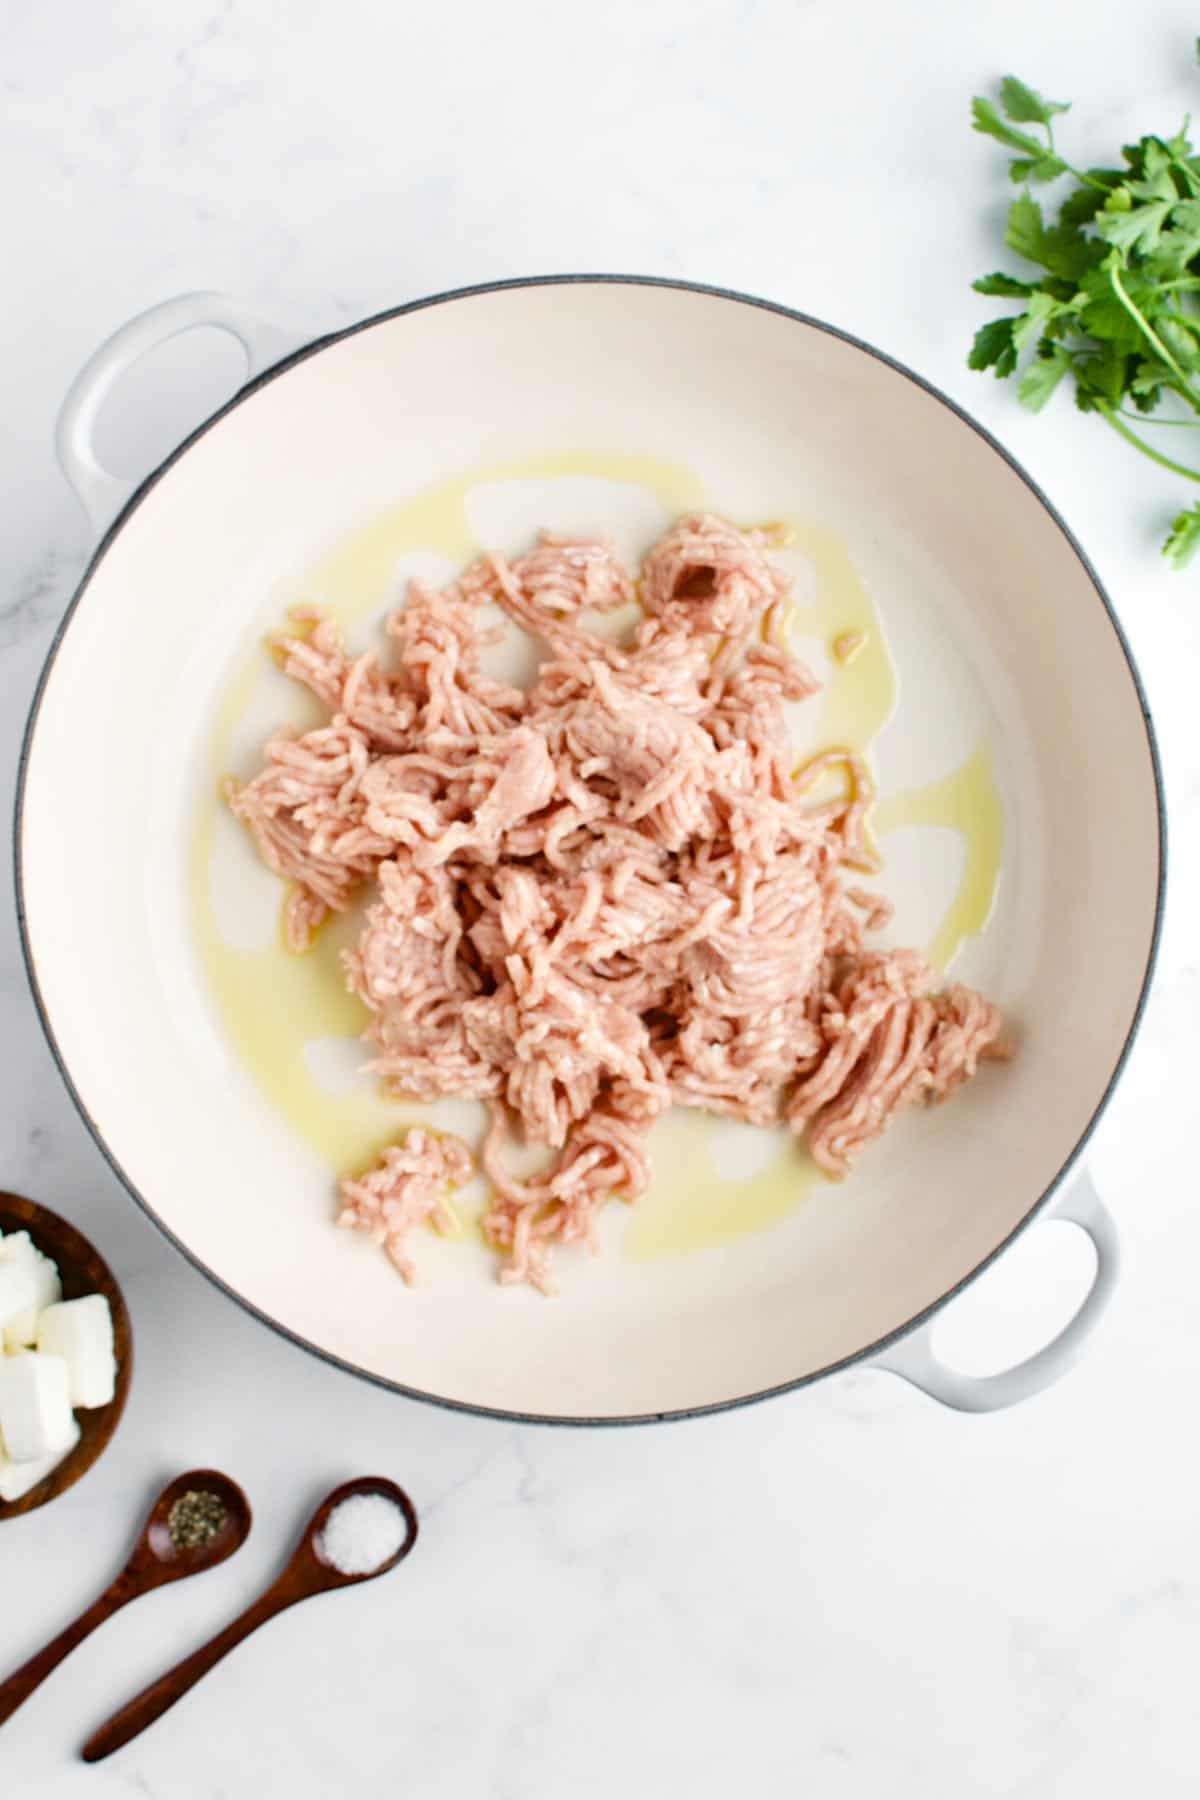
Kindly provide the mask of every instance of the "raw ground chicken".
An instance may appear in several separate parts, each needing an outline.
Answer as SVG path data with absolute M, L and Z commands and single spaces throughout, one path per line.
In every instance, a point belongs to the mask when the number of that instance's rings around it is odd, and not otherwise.
M 485 1230 L 507 1257 L 500 1279 L 549 1289 L 551 1243 L 595 1242 L 597 1210 L 611 1196 L 634 1202 L 649 1185 L 648 1131 L 672 1103 L 765 1125 L 786 1120 L 835 1177 L 909 1103 L 943 1099 L 1001 1049 L 999 1013 L 968 987 L 942 984 L 916 951 L 868 949 L 863 937 L 888 921 L 888 903 L 845 877 L 878 872 L 865 827 L 872 788 L 863 762 L 846 751 L 828 751 L 797 772 L 783 705 L 813 696 L 819 684 L 782 641 L 788 580 L 766 557 L 767 535 L 700 514 L 684 518 L 646 556 L 637 586 L 606 543 L 541 536 L 532 552 L 511 562 L 490 554 L 440 593 L 413 581 L 405 606 L 387 619 L 388 654 L 348 656 L 335 625 L 309 610 L 275 647 L 282 666 L 328 707 L 326 726 L 268 742 L 263 771 L 228 795 L 268 865 L 292 884 L 285 922 L 291 948 L 303 952 L 323 918 L 375 885 L 358 946 L 345 957 L 349 985 L 369 1009 L 374 1071 L 393 1095 L 428 1103 L 448 1095 L 485 1100 L 493 1118 L 480 1155 L 492 1192 Z M 406 1238 L 419 1220 L 446 1228 L 445 1191 L 472 1172 L 471 1153 L 456 1138 L 412 1129 L 365 1176 L 343 1182 L 340 1222 L 370 1232 L 411 1280 Z M 503 634 L 480 623 L 487 601 L 541 641 L 545 655 L 527 691 L 488 678 L 480 651 Z M 638 598 L 644 617 L 619 646 L 587 629 L 579 617 Z M 518 1180 L 505 1165 L 510 1137 L 554 1152 L 543 1173 Z M 845 798 L 816 798 L 829 771 L 842 773 Z

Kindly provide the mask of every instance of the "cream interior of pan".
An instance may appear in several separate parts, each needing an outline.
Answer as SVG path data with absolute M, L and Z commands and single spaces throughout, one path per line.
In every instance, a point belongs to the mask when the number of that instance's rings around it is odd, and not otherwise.
M 688 291 L 586 283 L 471 295 L 367 328 L 322 350 L 252 393 L 182 454 L 130 515 L 97 565 L 60 646 L 32 740 L 24 806 L 23 883 L 34 972 L 61 1056 L 87 1112 L 128 1181 L 187 1250 L 254 1307 L 320 1349 L 387 1380 L 456 1401 L 548 1416 L 622 1416 L 704 1406 L 802 1377 L 852 1356 L 933 1304 L 1001 1244 L 1054 1179 L 1093 1115 L 1131 1026 L 1152 936 L 1158 858 L 1153 775 L 1137 696 L 1121 648 L 1083 565 L 1026 485 L 970 426 L 900 373 L 829 334 L 762 309 Z M 355 1073 L 355 1010 L 333 981 L 336 938 L 303 969 L 277 948 L 278 891 L 215 801 L 218 771 L 248 772 L 267 729 L 304 711 L 260 649 L 287 604 L 324 599 L 364 642 L 409 575 L 446 576 L 481 543 L 517 550 L 537 527 L 607 530 L 634 555 L 680 510 L 699 503 L 738 519 L 792 521 L 797 644 L 829 679 L 827 696 L 797 714 L 797 746 L 869 742 L 880 782 L 881 888 L 898 903 L 893 937 L 929 948 L 1011 1011 L 1021 1053 L 943 1108 L 903 1119 L 844 1184 L 824 1183 L 781 1137 L 674 1116 L 656 1142 L 656 1184 L 640 1208 L 606 1213 L 603 1257 L 559 1256 L 560 1300 L 498 1288 L 466 1194 L 461 1239 L 417 1239 L 422 1285 L 406 1291 L 380 1252 L 331 1226 L 335 1176 L 418 1112 L 386 1106 Z M 865 625 L 869 645 L 845 670 L 829 661 L 830 635 Z M 444 1102 L 433 1122 L 471 1128 L 471 1111 Z

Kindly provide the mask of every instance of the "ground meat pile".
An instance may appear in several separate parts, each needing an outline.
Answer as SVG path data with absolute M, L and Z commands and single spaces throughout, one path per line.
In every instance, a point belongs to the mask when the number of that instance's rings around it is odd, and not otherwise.
M 872 785 L 862 760 L 837 747 L 797 769 L 784 704 L 812 697 L 819 683 L 785 645 L 786 576 L 769 560 L 767 534 L 696 514 L 681 519 L 646 556 L 636 582 L 605 543 L 541 535 L 533 550 L 512 562 L 492 553 L 439 593 L 417 582 L 387 623 L 388 653 L 349 656 L 332 622 L 307 610 L 276 646 L 281 665 L 328 708 L 326 725 L 267 744 L 263 771 L 228 795 L 268 865 L 292 884 L 285 917 L 289 944 L 302 952 L 324 918 L 373 890 L 346 979 L 370 1012 L 371 1070 L 404 1099 L 479 1098 L 492 1112 L 481 1161 L 493 1193 L 484 1228 L 505 1257 L 500 1279 L 551 1289 L 551 1244 L 594 1241 L 597 1210 L 610 1196 L 634 1202 L 649 1183 L 648 1131 L 672 1103 L 765 1125 L 786 1121 L 835 1177 L 909 1103 L 943 1099 L 1000 1048 L 1001 1018 L 976 992 L 941 980 L 915 951 L 867 946 L 890 909 L 856 882 L 879 868 L 866 827 Z M 372 1233 L 411 1280 L 407 1235 L 420 1220 L 444 1227 L 446 1190 L 471 1174 L 472 1156 L 459 1140 L 416 1129 L 342 1190 L 341 1222 Z M 532 686 L 520 690 L 487 677 L 480 654 L 498 635 L 493 606 L 538 640 L 544 654 Z M 554 1153 L 536 1177 L 518 1180 L 505 1157 L 512 1138 Z M 637 600 L 640 620 L 619 643 L 583 621 Z

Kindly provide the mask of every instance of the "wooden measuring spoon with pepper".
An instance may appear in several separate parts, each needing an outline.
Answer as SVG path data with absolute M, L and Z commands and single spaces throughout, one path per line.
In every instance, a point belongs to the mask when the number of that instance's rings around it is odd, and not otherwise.
M 111 1585 L 74 1621 L 0 1685 L 0 1726 L 4 1723 L 58 1665 L 100 1624 L 134 1599 L 161 1586 L 213 1568 L 233 1554 L 245 1540 L 252 1526 L 251 1508 L 241 1487 L 226 1475 L 211 1469 L 196 1469 L 177 1476 L 157 1497 L 127 1563 Z

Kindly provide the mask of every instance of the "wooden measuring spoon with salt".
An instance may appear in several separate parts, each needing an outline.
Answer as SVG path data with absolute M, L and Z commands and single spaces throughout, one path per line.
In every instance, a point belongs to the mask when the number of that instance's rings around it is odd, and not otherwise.
M 234 1553 L 246 1539 L 253 1522 L 249 1502 L 238 1484 L 217 1470 L 199 1469 L 183 1473 L 167 1485 L 155 1501 L 127 1563 L 115 1580 L 82 1614 L 0 1685 L 0 1721 L 2 1725 L 74 1648 L 116 1611 L 151 1590 L 215 1567 Z
M 213 1639 L 152 1684 L 108 1720 L 86 1742 L 81 1753 L 85 1762 L 98 1762 L 126 1744 L 169 1709 L 233 1648 L 270 1618 L 307 1597 L 367 1581 L 395 1567 L 411 1551 L 418 1534 L 418 1520 L 410 1499 L 398 1485 L 384 1477 L 364 1477 L 347 1483 L 331 1492 L 317 1508 L 288 1564 L 269 1589 Z M 394 1548 L 388 1542 L 378 1561 L 365 1568 L 345 1552 L 327 1528 L 342 1503 L 372 1496 L 387 1502 L 400 1515 L 396 1529 L 403 1532 Z

